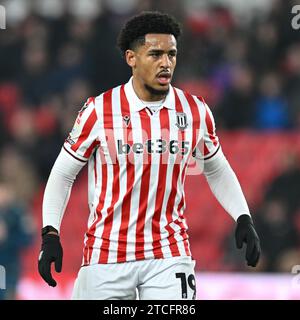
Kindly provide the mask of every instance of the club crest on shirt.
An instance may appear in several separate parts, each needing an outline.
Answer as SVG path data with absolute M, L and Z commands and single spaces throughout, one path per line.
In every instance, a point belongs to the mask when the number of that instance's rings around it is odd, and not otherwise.
M 127 127 L 128 127 L 130 123 L 130 119 L 129 115 L 125 115 L 124 117 L 123 115 L 123 120 L 126 126 Z
M 187 117 L 185 113 L 177 112 L 176 113 L 176 122 L 177 120 L 176 126 L 181 130 L 185 130 L 187 127 Z

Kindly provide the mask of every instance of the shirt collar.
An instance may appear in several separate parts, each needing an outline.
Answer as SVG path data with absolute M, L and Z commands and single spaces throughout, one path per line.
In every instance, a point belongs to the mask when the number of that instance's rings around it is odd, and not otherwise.
M 127 83 L 126 83 L 124 88 L 126 96 L 131 107 L 133 111 L 140 111 L 146 107 L 146 106 L 137 96 L 134 90 L 133 85 L 133 77 L 131 77 Z M 174 90 L 172 86 L 170 84 L 170 89 L 163 104 L 163 107 L 165 107 L 169 109 L 175 109 L 175 99 Z

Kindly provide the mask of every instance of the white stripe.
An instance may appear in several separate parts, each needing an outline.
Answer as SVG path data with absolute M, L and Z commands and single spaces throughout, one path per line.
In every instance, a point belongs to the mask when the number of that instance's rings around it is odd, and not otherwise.
M 135 260 L 136 227 L 138 217 L 141 185 L 141 179 L 143 171 L 143 153 L 138 154 L 134 152 L 134 164 L 135 162 L 134 171 L 135 169 L 134 178 L 134 185 L 132 191 L 129 222 L 128 228 L 127 239 L 127 260 Z M 134 112 L 132 107 L 130 104 L 130 113 L 132 129 L 132 137 L 133 143 L 141 142 L 143 141 L 142 134 L 142 129 L 140 116 L 138 112 Z M 132 157 L 128 160 L 132 162 Z
M 111 203 L 112 197 L 113 172 L 112 165 L 109 165 L 111 161 L 109 155 L 106 151 L 105 153 L 105 160 L 107 164 L 107 183 L 106 192 L 103 209 L 101 211 L 102 215 L 102 219 L 98 222 L 96 226 L 95 235 L 96 239 L 95 240 L 93 252 L 90 264 L 98 263 L 100 252 L 100 248 L 102 244 L 102 240 L 101 237 L 103 232 L 104 226 L 104 221 L 107 215 L 107 210 Z M 102 144 L 105 140 L 105 132 L 103 118 L 104 114 L 103 113 L 103 95 L 101 95 L 99 101 L 99 106 L 96 110 L 98 114 L 99 128 L 98 135 Z M 95 195 L 95 199 L 98 199 L 95 202 L 96 207 L 98 206 L 101 189 L 97 189 L 99 190 Z M 101 172 L 101 163 L 100 158 L 97 162 L 97 172 Z M 101 177 L 99 174 L 99 180 Z

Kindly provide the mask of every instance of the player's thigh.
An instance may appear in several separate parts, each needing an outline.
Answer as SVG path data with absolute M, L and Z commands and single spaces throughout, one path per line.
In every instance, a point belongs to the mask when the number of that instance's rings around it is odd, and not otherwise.
M 74 285 L 74 287 L 71 299 L 78 300 L 129 300 L 136 299 L 136 282 L 137 276 L 136 274 L 130 265 L 120 264 L 98 264 L 96 265 L 81 267 Z
M 142 300 L 170 300 L 193 299 L 197 298 L 196 297 L 195 265 L 195 261 L 188 257 L 177 257 L 175 258 L 153 260 L 149 265 L 148 272 L 145 276 L 144 281 L 138 288 L 139 292 L 139 298 Z

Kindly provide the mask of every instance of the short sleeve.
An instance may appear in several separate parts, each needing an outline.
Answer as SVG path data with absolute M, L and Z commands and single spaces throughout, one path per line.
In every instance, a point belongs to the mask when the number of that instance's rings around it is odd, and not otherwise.
M 201 160 L 207 160 L 211 158 L 216 154 L 220 147 L 219 139 L 216 133 L 216 129 L 215 122 L 213 115 L 210 109 L 202 97 L 197 97 L 202 103 L 203 110 L 202 114 L 204 119 L 203 124 L 203 134 L 194 151 L 193 156 Z
M 98 122 L 97 115 L 95 107 L 95 97 L 89 97 L 79 112 L 72 129 L 64 143 L 63 148 L 70 154 L 75 158 L 80 161 L 86 162 L 88 160 L 95 149 L 99 144 L 98 132 L 97 127 Z

